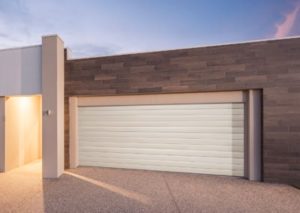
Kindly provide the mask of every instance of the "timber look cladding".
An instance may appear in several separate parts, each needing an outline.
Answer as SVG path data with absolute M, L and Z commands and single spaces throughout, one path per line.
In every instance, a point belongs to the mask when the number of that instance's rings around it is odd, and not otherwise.
M 263 97 L 263 148 L 263 181 L 286 183 L 300 185 L 300 38 L 291 38 L 289 39 L 264 41 L 238 44 L 195 48 L 145 53 L 81 59 L 65 60 L 65 157 L 66 167 L 69 166 L 69 126 L 68 101 L 69 96 L 95 96 L 141 94 L 204 92 L 227 91 L 257 89 L 262 89 Z

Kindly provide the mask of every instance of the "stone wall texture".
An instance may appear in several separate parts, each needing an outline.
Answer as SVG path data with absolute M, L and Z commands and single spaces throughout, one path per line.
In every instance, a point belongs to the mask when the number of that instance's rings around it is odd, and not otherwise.
M 263 181 L 285 183 L 300 185 L 300 38 L 292 38 L 288 39 L 265 41 L 226 45 L 154 52 L 103 57 L 65 60 L 65 118 L 66 124 L 65 133 L 65 160 L 68 168 L 69 162 L 68 97 L 73 96 L 95 96 L 141 94 L 176 93 L 243 90 L 254 89 L 262 89 L 263 97 L 263 154 Z

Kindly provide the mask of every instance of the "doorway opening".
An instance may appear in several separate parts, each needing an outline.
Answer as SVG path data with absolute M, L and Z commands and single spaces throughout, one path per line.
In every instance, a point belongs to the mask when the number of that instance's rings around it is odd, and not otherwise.
M 5 97 L 4 111 L 5 115 L 4 124 L 5 131 L 4 132 L 5 135 L 4 140 L 4 171 L 8 171 L 10 170 L 38 160 L 42 160 L 42 100 L 41 96 L 37 95 L 35 96 L 15 96 Z

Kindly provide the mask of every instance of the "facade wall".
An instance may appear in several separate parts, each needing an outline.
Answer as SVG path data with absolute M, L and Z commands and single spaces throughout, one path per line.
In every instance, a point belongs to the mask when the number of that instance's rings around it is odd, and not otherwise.
M 263 137 L 262 154 L 263 161 L 262 172 L 264 181 L 294 184 L 300 185 L 300 72 L 300 38 L 247 43 L 166 51 L 115 56 L 69 60 L 65 60 L 65 160 L 67 168 L 69 164 L 69 126 L 68 97 L 73 96 L 95 96 L 143 94 L 179 93 L 224 91 L 230 91 L 256 89 L 262 89 L 263 97 L 263 125 L 262 133 Z

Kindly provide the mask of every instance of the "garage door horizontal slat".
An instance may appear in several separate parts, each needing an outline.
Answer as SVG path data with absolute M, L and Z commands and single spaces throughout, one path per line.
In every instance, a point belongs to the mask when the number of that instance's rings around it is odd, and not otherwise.
M 227 133 L 232 134 L 234 130 L 234 133 L 243 133 L 243 128 L 234 128 L 234 129 L 227 127 L 222 128 L 204 127 L 192 127 L 188 128 L 182 127 L 162 127 L 164 128 L 158 127 L 86 127 L 88 128 L 82 127 L 81 129 L 84 135 L 85 132 L 89 134 L 90 134 L 97 131 L 97 132 L 101 133 L 102 132 L 154 132 L 158 133 L 169 132 L 173 133 L 174 132 L 193 133 L 197 133 L 201 132 L 206 133 L 212 133 L 216 134 L 223 133 Z
M 210 126 L 217 127 L 228 127 L 229 124 L 232 127 L 240 127 L 244 125 L 244 121 L 242 120 L 238 120 L 236 121 L 231 119 L 225 120 L 213 120 L 205 121 L 201 122 L 192 120 L 187 121 L 183 119 L 181 120 L 177 120 L 177 122 L 163 121 L 159 120 L 159 119 L 151 121 L 147 121 L 147 123 L 144 121 L 127 119 L 123 121 L 112 121 L 108 119 L 103 119 L 101 116 L 101 120 L 97 119 L 93 120 L 85 118 L 79 122 L 81 127 L 91 126 L 104 127 L 102 126 L 111 127 L 120 127 L 127 126 L 129 125 L 134 127 L 137 126 L 169 126 L 169 127 L 174 126 L 187 127 L 191 126 L 212 127 Z M 186 122 L 176 123 L 179 121 L 184 121 Z
M 184 110 L 188 109 L 191 110 L 196 109 L 194 110 L 205 109 L 218 109 L 222 110 L 227 109 L 233 110 L 238 109 L 243 109 L 244 105 L 243 103 L 224 103 L 220 104 L 171 104 L 151 105 L 135 105 L 105 106 L 101 106 L 101 111 L 127 111 L 148 110 L 165 110 L 163 109 L 172 110 Z M 89 112 L 94 111 L 100 111 L 96 108 L 98 108 L 98 106 L 88 106 L 86 107 L 84 106 L 79 107 L 83 110 L 88 109 L 87 111 Z
M 101 112 L 97 111 L 85 112 L 87 113 L 82 115 L 89 117 L 90 115 L 94 115 L 106 117 L 113 116 L 126 116 L 124 117 L 133 116 L 145 116 L 145 117 L 153 115 L 162 117 L 175 116 L 187 116 L 194 115 L 197 113 L 205 113 L 206 117 L 211 116 L 221 115 L 227 113 L 229 113 L 233 115 L 241 115 L 242 111 L 243 110 L 237 110 L 239 111 L 233 110 L 215 110 L 211 111 L 205 110 L 200 111 L 194 110 L 185 110 L 187 111 L 181 110 L 175 110 L 169 111 L 165 110 L 159 111 L 154 111 L 146 112 L 149 114 L 145 115 L 145 110 L 141 111 L 123 111 L 119 112 L 117 111 L 113 111 Z
M 192 173 L 211 174 L 218 175 L 226 175 L 239 176 L 243 176 L 243 172 L 242 169 L 222 169 L 202 168 L 198 166 L 196 167 L 187 167 L 183 166 L 183 167 L 176 165 L 178 166 L 174 166 L 166 165 L 168 166 L 162 165 L 152 165 L 135 163 L 131 164 L 127 163 L 102 163 L 101 166 L 104 167 L 116 168 L 120 168 L 129 169 L 127 168 L 134 169 L 162 171 L 183 172 Z M 89 164 L 87 165 L 83 165 L 82 163 L 82 166 L 99 166 L 99 162 L 89 162 Z
M 227 146 L 230 144 L 235 145 L 239 145 L 243 146 L 243 144 L 241 144 L 241 140 L 243 140 L 243 135 L 239 138 L 230 138 L 218 137 L 214 137 L 214 135 L 209 136 L 205 135 L 202 135 L 202 137 L 200 141 L 199 138 L 191 138 L 169 137 L 163 138 L 159 136 L 157 137 L 134 137 L 106 136 L 108 137 L 102 136 L 86 136 L 80 140 L 84 140 L 82 144 L 82 145 L 92 143 L 100 144 L 98 143 L 102 142 L 100 143 L 121 144 L 125 143 L 132 144 L 140 144 L 142 145 L 146 143 L 148 144 L 164 144 L 169 145 L 167 144 L 182 145 L 184 144 L 189 145 L 194 145 L 192 144 L 199 145 L 221 145 Z M 163 143 L 162 142 L 163 139 Z
M 200 155 L 195 156 L 179 155 L 170 157 L 170 156 L 162 154 L 157 154 L 154 159 L 151 154 L 138 154 L 134 155 L 126 153 L 102 153 L 101 156 L 98 156 L 96 161 L 106 159 L 111 159 L 120 160 L 121 162 L 128 159 L 133 160 L 136 162 L 142 159 L 143 160 L 169 161 L 171 160 L 174 162 L 193 162 L 210 163 L 223 165 L 224 164 L 228 164 L 230 167 L 232 164 L 237 165 L 243 165 L 244 159 L 243 161 L 243 157 L 232 159 L 231 157 L 217 157 L 213 158 L 204 156 L 198 156 Z M 95 161 L 95 157 L 96 153 L 91 153 L 88 155 L 81 155 L 81 160 L 86 161 Z
M 237 151 L 233 150 L 229 152 L 228 151 L 202 150 L 185 150 L 173 148 L 167 149 L 156 149 L 146 148 L 142 149 L 134 148 L 116 148 L 94 147 L 84 148 L 80 147 L 79 155 L 91 155 L 91 153 L 117 153 L 138 154 L 150 154 L 154 156 L 163 154 L 171 156 L 175 155 L 179 156 L 184 155 L 199 156 L 216 157 L 214 156 L 221 157 L 243 157 L 243 153 L 241 151 Z
M 81 133 L 79 137 L 81 139 L 97 138 L 102 137 L 131 138 L 133 139 L 138 138 L 143 138 L 147 139 L 154 138 L 171 139 L 175 138 L 182 139 L 198 139 L 199 141 L 211 139 L 213 140 L 216 139 L 233 140 L 238 139 L 242 139 L 243 141 L 244 135 L 243 133 L 227 134 L 203 133 L 191 133 L 187 134 L 178 132 L 172 133 L 174 132 L 167 132 L 161 133 L 151 132 L 145 133 L 147 132 L 118 132 L 117 136 L 115 132 L 111 132 L 93 133 L 93 134 L 85 132 L 86 133 Z
M 82 154 L 81 156 L 81 160 L 95 161 L 95 157 L 97 157 L 96 161 L 97 160 L 101 159 L 101 163 L 102 162 L 102 158 L 108 158 L 117 159 L 121 161 L 125 160 L 126 159 L 131 159 L 136 161 L 137 162 L 142 159 L 143 160 L 171 161 L 178 162 L 176 161 L 183 162 L 193 162 L 210 163 L 227 164 L 232 165 L 230 164 L 242 165 L 244 161 L 243 160 L 243 156 L 234 158 L 233 160 L 231 156 L 226 157 L 222 157 L 222 156 L 211 158 L 211 157 L 195 155 L 196 156 L 190 155 L 181 155 L 171 156 L 163 154 L 156 154 L 154 159 L 152 154 L 147 154 L 143 153 L 141 154 L 137 154 L 133 155 L 129 153 L 102 153 L 101 156 L 95 156 L 98 154 L 96 153 L 89 153 L 88 155 Z
M 187 150 L 200 149 L 204 151 L 208 150 L 223 151 L 229 151 L 233 150 L 238 151 L 243 151 L 244 147 L 244 146 L 239 143 L 237 144 L 232 144 L 232 146 L 224 145 L 218 145 L 198 144 L 189 144 L 183 143 L 179 144 L 165 143 L 123 143 L 101 142 L 101 145 L 99 145 L 99 142 L 90 142 L 84 141 L 84 145 L 80 145 L 80 149 L 90 149 L 99 147 L 100 148 L 133 148 L 160 149 L 170 149 L 170 146 L 177 147 L 175 148 L 180 150 L 183 149 Z
M 221 141 L 217 143 L 213 143 L 210 141 L 202 141 L 201 143 L 193 142 L 186 140 L 187 141 L 182 140 L 184 143 L 168 141 L 168 142 L 164 141 L 164 143 L 158 142 L 145 142 L 144 140 L 140 140 L 137 142 L 131 142 L 131 140 L 126 140 L 122 141 L 122 139 L 118 139 L 120 140 L 112 140 L 114 141 L 109 140 L 87 141 L 83 141 L 83 143 L 79 146 L 82 147 L 98 147 L 96 146 L 103 147 L 133 147 L 137 148 L 142 147 L 149 148 L 153 147 L 154 148 L 171 148 L 169 147 L 186 148 L 184 149 L 193 148 L 191 149 L 197 148 L 206 149 L 204 148 L 211 149 L 222 149 L 231 150 L 234 148 L 245 147 L 238 140 L 229 142 L 225 141 L 225 142 Z M 230 142 L 231 146 L 228 145 Z M 98 143 L 101 142 L 101 145 Z
M 147 114 L 138 116 L 136 115 L 128 115 L 128 114 L 120 116 L 113 115 L 107 116 L 109 115 L 103 115 L 99 116 L 91 114 L 92 115 L 86 116 L 88 115 L 82 115 L 79 119 L 79 123 L 91 121 L 92 122 L 125 122 L 123 121 L 130 122 L 139 122 L 143 121 L 148 122 L 164 122 L 168 121 L 180 122 L 184 122 L 188 121 L 189 122 L 194 121 L 205 120 L 209 122 L 222 122 L 222 121 L 226 122 L 243 121 L 243 119 L 244 115 L 234 115 L 234 118 L 233 116 L 229 114 L 225 114 L 221 116 L 216 114 L 212 115 L 203 114 L 203 115 L 198 114 L 182 115 L 175 114 L 173 115 L 153 115 Z M 124 120 L 127 119 L 129 120 Z
M 195 168 L 200 167 L 204 169 L 210 169 L 231 170 L 239 170 L 243 168 L 243 164 L 230 164 L 210 163 L 206 162 L 200 163 L 202 162 L 184 161 L 175 161 L 161 160 L 157 161 L 153 160 L 147 160 L 143 159 L 138 161 L 138 163 L 137 164 L 136 160 L 130 159 L 125 159 L 119 160 L 121 159 L 107 158 L 101 158 L 101 162 L 105 164 L 105 163 L 126 164 L 132 164 L 147 165 L 151 166 L 155 165 L 158 166 L 162 165 L 166 165 L 169 167 L 173 167 L 177 166 L 182 167 L 186 167 Z M 90 163 L 97 162 L 89 159 L 83 159 L 81 160 L 89 161 Z

